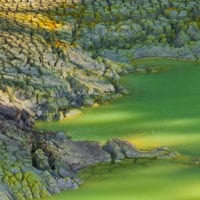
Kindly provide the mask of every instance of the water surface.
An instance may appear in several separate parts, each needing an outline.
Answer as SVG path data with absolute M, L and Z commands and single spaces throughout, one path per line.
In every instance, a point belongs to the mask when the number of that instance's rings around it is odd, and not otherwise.
M 122 78 L 121 83 L 130 90 L 129 94 L 112 102 L 97 108 L 88 108 L 84 109 L 82 114 L 72 119 L 68 119 L 58 122 L 38 122 L 37 128 L 49 130 L 56 130 L 69 131 L 74 139 L 83 140 L 87 139 L 92 140 L 104 141 L 110 138 L 117 137 L 128 139 L 139 147 L 143 149 L 166 145 L 195 160 L 200 156 L 200 71 L 200 64 L 181 61 L 157 59 L 145 59 L 137 62 L 148 64 L 152 66 L 158 66 L 162 69 L 160 72 L 151 74 L 131 74 Z M 200 183 L 199 179 L 200 171 L 200 166 L 189 166 L 180 161 L 156 161 L 136 163 L 131 161 L 127 161 L 121 164 L 107 165 L 94 167 L 83 172 L 79 175 L 86 181 L 81 190 L 64 192 L 51 198 L 61 200 L 69 198 L 74 200 L 79 199 L 85 200 L 96 199 L 108 200 L 106 199 L 149 200 L 191 200 L 200 199 Z

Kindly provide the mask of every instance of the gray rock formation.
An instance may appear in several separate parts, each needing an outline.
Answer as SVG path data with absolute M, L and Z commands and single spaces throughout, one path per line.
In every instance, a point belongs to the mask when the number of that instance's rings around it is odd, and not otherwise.
M 117 162 L 125 158 L 173 158 L 177 155 L 166 148 L 160 148 L 147 152 L 141 152 L 129 143 L 118 139 L 109 140 L 102 148 L 97 142 L 81 141 L 73 141 L 60 132 L 52 132 L 34 131 L 29 128 L 35 118 L 47 120 L 60 119 L 67 115 L 71 108 L 83 106 L 91 106 L 95 103 L 109 100 L 121 92 L 127 92 L 118 84 L 121 73 L 125 73 L 129 70 L 144 73 L 157 69 L 151 69 L 147 66 L 133 67 L 134 59 L 146 57 L 163 57 L 178 58 L 190 60 L 198 60 L 200 56 L 200 29 L 199 24 L 200 4 L 199 0 L 105 0 L 101 1 L 81 0 L 38 0 L 34 1 L 0 0 L 0 7 L 0 200 L 11 200 L 16 199 L 20 200 L 44 197 L 62 190 L 77 188 L 79 184 L 79 180 L 76 175 L 76 171 L 88 166 L 101 162 Z
M 5 185 L 1 184 L 0 187 L 0 200 L 13 200 L 14 197 L 13 197 L 9 191 L 9 188 Z
M 32 111 L 36 118 L 50 120 L 55 119 L 59 119 L 61 115 L 65 115 L 70 108 L 76 107 L 84 105 L 88 105 L 88 101 L 83 100 L 86 96 L 93 100 L 89 105 L 102 100 L 104 95 L 109 95 L 117 92 L 116 87 L 104 74 L 109 70 L 114 71 L 105 63 L 100 58 L 99 61 L 92 59 L 91 54 L 83 50 L 78 43 L 72 42 L 73 38 L 73 19 L 69 23 L 56 19 L 59 12 L 64 12 L 67 7 L 63 5 L 62 1 L 48 1 L 24 2 L 7 0 L 0 2 L 0 85 L 0 90 L 15 99 L 21 101 L 25 102 L 26 108 Z M 46 16 L 43 12 L 51 12 Z M 67 39 L 68 35 L 72 39 Z M 24 10 L 28 11 L 25 14 Z
M 170 159 L 175 158 L 179 155 L 178 154 L 177 152 L 172 152 L 169 148 L 165 147 L 162 147 L 154 149 L 150 151 L 141 151 L 137 149 L 134 145 L 126 141 L 125 141 L 118 139 L 114 139 L 107 141 L 108 142 L 104 145 L 102 147 L 103 150 L 110 154 L 112 161 L 113 162 L 117 162 L 122 160 L 126 158 L 132 158 L 137 159 L 144 158 L 165 159 L 169 158 Z
M 42 119 L 46 120 L 59 119 L 66 115 L 71 108 L 85 105 L 90 106 L 96 102 L 100 102 L 113 97 L 113 94 L 120 92 L 120 88 L 118 82 L 120 73 L 125 72 L 127 67 L 133 64 L 134 58 L 151 57 L 169 57 L 193 60 L 198 60 L 200 55 L 199 41 L 200 35 L 199 21 L 200 5 L 199 0 L 177 0 L 173 1 L 169 0 L 148 0 L 142 1 L 136 0 L 132 1 L 128 0 L 123 1 L 119 0 L 100 1 L 80 0 L 48 0 L 34 1 L 2 0 L 0 6 L 0 91 L 9 96 L 9 101 L 17 100 L 23 102 L 24 107 L 33 113 L 37 119 Z
M 77 176 L 76 172 L 88 166 L 94 165 L 98 163 L 109 162 L 117 162 L 125 158 L 133 159 L 148 158 L 174 158 L 178 155 L 165 148 L 156 149 L 148 152 L 141 152 L 128 142 L 116 139 L 107 142 L 103 147 L 96 142 L 84 141 L 73 141 L 67 137 L 61 132 L 54 132 L 34 131 L 27 127 L 21 128 L 16 122 L 12 121 L 0 120 L 0 194 L 0 199 L 5 200 L 20 200 L 45 197 L 63 190 L 79 188 L 80 181 Z

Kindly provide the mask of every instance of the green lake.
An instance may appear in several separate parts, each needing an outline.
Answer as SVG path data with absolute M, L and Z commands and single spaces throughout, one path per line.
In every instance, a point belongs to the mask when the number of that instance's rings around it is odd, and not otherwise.
M 38 122 L 36 128 L 40 129 L 69 131 L 73 139 L 78 140 L 96 140 L 102 142 L 110 138 L 117 137 L 128 139 L 141 149 L 148 149 L 161 146 L 167 146 L 192 160 L 200 159 L 200 64 L 183 61 L 158 59 L 144 59 L 136 62 L 160 67 L 161 71 L 157 73 L 141 74 L 130 74 L 121 78 L 121 84 L 131 91 L 129 94 L 107 104 L 94 108 L 84 108 L 82 114 L 70 119 L 66 119 L 58 122 Z M 200 200 L 200 166 L 191 166 L 187 165 L 185 159 L 176 161 L 163 160 L 149 161 L 140 161 L 136 163 L 130 160 L 120 163 L 95 166 L 81 172 L 80 176 L 85 183 L 82 185 L 80 190 L 68 191 L 55 195 L 48 199 L 53 200 L 76 199 L 87 200 L 110 200 L 114 199 L 135 200 Z

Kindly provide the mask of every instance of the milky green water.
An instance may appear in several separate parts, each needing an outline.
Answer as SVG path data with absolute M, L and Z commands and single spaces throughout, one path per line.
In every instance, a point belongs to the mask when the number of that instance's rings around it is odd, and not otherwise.
M 149 74 L 131 74 L 121 79 L 121 83 L 130 90 L 129 94 L 110 103 L 96 108 L 84 109 L 82 114 L 72 119 L 68 119 L 58 122 L 38 122 L 36 127 L 41 129 L 69 131 L 74 139 L 84 140 L 85 139 L 103 141 L 110 138 L 119 137 L 128 139 L 142 149 L 146 149 L 158 146 L 166 145 L 195 160 L 200 157 L 200 64 L 181 61 L 157 59 L 145 59 L 137 62 L 158 66 L 162 69 L 159 73 Z M 132 161 L 126 161 L 120 164 L 109 164 L 93 167 L 80 173 L 80 177 L 85 181 L 80 190 L 64 192 L 54 196 L 50 199 L 61 200 L 67 199 L 96 200 L 110 200 L 114 199 L 137 200 L 200 200 L 200 166 L 189 166 L 184 164 L 184 161 L 178 161 L 151 161 L 136 163 Z

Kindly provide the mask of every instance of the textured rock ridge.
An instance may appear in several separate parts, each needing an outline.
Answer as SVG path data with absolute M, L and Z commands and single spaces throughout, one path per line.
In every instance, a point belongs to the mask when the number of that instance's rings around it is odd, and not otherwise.
M 118 85 L 119 74 L 126 73 L 127 68 L 134 65 L 134 59 L 144 57 L 168 57 L 194 60 L 198 60 L 200 55 L 200 43 L 199 10 L 200 4 L 198 0 L 177 0 L 173 1 L 169 0 L 136 0 L 132 1 L 128 0 L 105 0 L 101 1 L 79 0 L 51 0 L 29 1 L 5 0 L 0 2 L 0 90 L 10 96 L 10 102 L 14 99 L 23 102 L 23 105 L 34 114 L 37 119 L 43 119 L 47 120 L 58 119 L 62 119 L 69 111 L 72 107 L 78 107 L 86 105 L 91 106 L 96 102 L 101 102 L 115 97 L 123 89 Z
M 52 1 L 30 1 L 26 2 L 10 1 L 0 2 L 0 90 L 9 96 L 11 102 L 16 100 L 24 102 L 27 109 L 31 111 L 37 119 L 45 119 L 50 120 L 63 118 L 70 108 L 86 105 L 92 106 L 96 102 L 101 102 L 104 98 L 107 99 L 111 98 L 111 95 L 119 92 L 117 84 L 117 74 L 122 71 L 121 66 L 116 64 L 111 66 L 106 59 L 99 58 L 98 60 L 93 59 L 91 53 L 84 51 L 78 42 L 73 42 L 73 20 L 69 22 L 67 19 L 59 19 L 70 5 L 74 3 L 64 5 L 61 1 Z M 105 74 L 109 71 L 113 71 L 115 76 L 109 77 Z M 69 18 L 68 13 L 65 18 Z
M 191 60 L 199 60 L 200 54 L 200 27 L 199 23 L 200 5 L 199 0 L 107 0 L 26 0 L 0 0 L 0 7 L 0 200 L 20 200 L 44 197 L 63 190 L 77 188 L 80 182 L 76 175 L 76 171 L 88 166 L 102 162 L 117 162 L 125 158 L 173 158 L 177 155 L 166 148 L 160 148 L 147 152 L 141 152 L 128 142 L 117 139 L 110 140 L 103 146 L 95 142 L 83 141 L 73 141 L 61 132 L 53 132 L 33 131 L 30 127 L 35 119 L 42 119 L 46 120 L 61 119 L 69 114 L 69 110 L 75 107 L 89 106 L 115 98 L 120 93 L 125 92 L 118 82 L 121 74 L 130 70 L 134 71 L 134 59 L 145 57 L 162 57 L 179 58 Z M 150 70 L 142 66 L 135 71 L 144 73 Z
M 65 134 L 58 132 L 50 133 L 33 131 L 27 128 L 23 129 L 19 128 L 15 122 L 0 121 L 0 139 L 1 143 L 0 148 L 1 153 L 0 158 L 1 163 L 0 168 L 0 175 L 1 183 L 0 191 L 2 199 L 19 199 L 19 200 L 44 197 L 67 189 L 76 189 L 79 185 L 79 180 L 75 173 L 78 170 L 89 165 L 101 162 L 107 162 L 111 159 L 108 154 L 102 150 L 99 144 L 92 142 L 74 142 L 66 138 Z
M 125 158 L 132 158 L 136 159 L 145 158 L 174 158 L 178 155 L 168 149 L 157 149 L 147 152 L 141 152 L 128 142 L 117 139 L 108 142 L 102 147 L 99 143 L 90 141 L 73 141 L 62 132 L 54 132 L 34 131 L 26 127 L 21 128 L 16 122 L 10 121 L 0 120 L 0 195 L 1 193 L 0 199 L 5 200 L 22 200 L 34 198 L 40 198 L 45 197 L 63 190 L 78 188 L 80 183 L 76 173 L 79 170 L 92 165 L 105 162 L 117 162 Z

